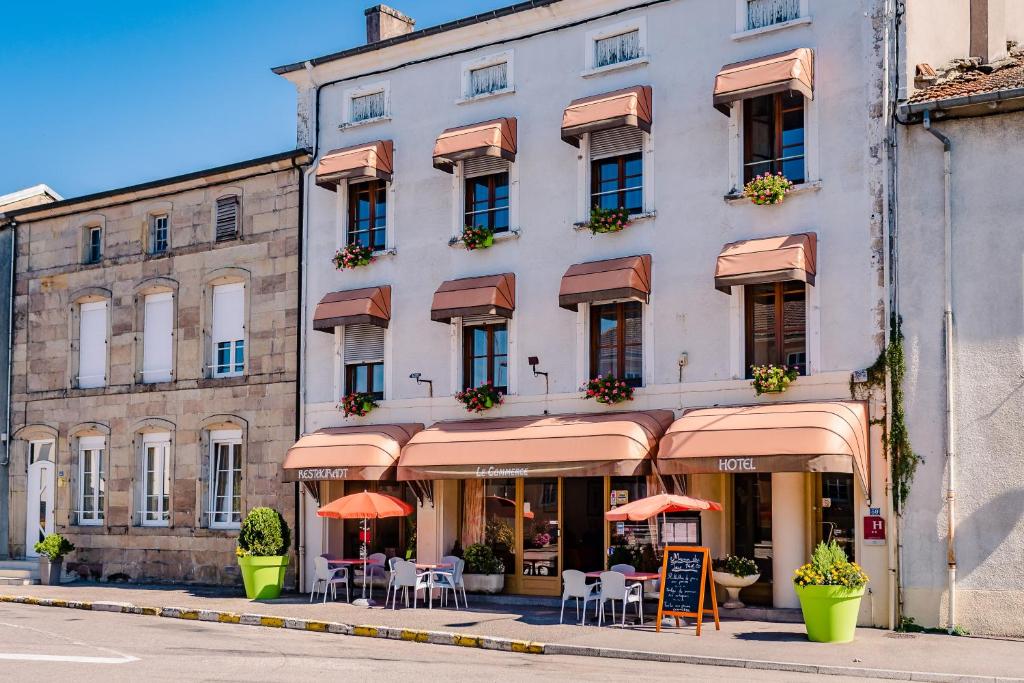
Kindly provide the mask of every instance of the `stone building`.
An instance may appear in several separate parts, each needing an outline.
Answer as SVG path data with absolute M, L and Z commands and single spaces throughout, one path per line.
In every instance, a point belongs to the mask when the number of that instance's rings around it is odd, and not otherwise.
M 234 547 L 240 520 L 255 505 L 273 505 L 292 523 L 294 485 L 281 484 L 280 461 L 295 435 L 300 176 L 308 154 L 298 150 L 14 212 L 5 216 L 17 234 L 9 550 L 14 557 L 34 556 L 33 544 L 44 532 L 59 531 L 77 546 L 70 568 L 92 578 L 212 583 L 237 581 Z

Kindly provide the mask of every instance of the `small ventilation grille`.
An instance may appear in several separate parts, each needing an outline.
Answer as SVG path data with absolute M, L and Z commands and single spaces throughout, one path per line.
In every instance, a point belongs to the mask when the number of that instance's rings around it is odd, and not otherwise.
M 218 199 L 216 205 L 216 241 L 221 241 L 235 239 L 238 235 L 239 198 L 235 195 Z

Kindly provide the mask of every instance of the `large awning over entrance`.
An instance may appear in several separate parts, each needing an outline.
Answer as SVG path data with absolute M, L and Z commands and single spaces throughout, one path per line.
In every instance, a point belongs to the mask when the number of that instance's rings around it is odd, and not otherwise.
M 414 435 L 423 429 L 423 425 L 418 423 L 405 424 L 365 425 L 331 428 L 326 428 L 300 438 L 287 452 L 283 466 L 285 481 L 314 481 L 337 480 L 375 481 L 393 478 L 401 449 Z
M 440 422 L 416 434 L 403 449 L 398 469 L 398 480 L 466 479 L 538 477 L 625 476 L 647 474 L 651 471 L 650 458 L 658 446 L 658 440 L 672 421 L 672 410 L 515 417 L 493 419 Z
M 564 110 L 561 134 L 563 141 L 578 147 L 580 138 L 583 134 L 627 126 L 636 128 L 649 133 L 652 125 L 652 88 L 648 86 L 635 86 L 575 100 Z
M 514 161 L 517 149 L 517 120 L 513 117 L 496 119 L 471 125 L 447 129 L 436 140 L 433 155 L 433 164 L 435 168 L 452 173 L 456 161 L 487 156 Z
M 715 276 L 715 288 L 731 295 L 731 287 L 735 286 L 795 280 L 814 285 L 816 274 L 816 233 L 800 233 L 792 235 L 775 236 L 766 238 L 737 241 L 724 246 L 717 260 Z
M 728 116 L 731 105 L 737 101 L 780 92 L 793 91 L 799 92 L 809 99 L 813 99 L 813 51 L 808 48 L 799 48 L 790 51 L 730 64 L 723 67 L 716 78 L 713 100 L 714 106 Z
M 869 481 L 868 410 L 865 401 L 830 401 L 824 402 L 777 403 L 751 406 L 705 408 L 688 410 L 668 428 L 660 444 L 656 465 L 659 474 L 790 472 L 856 472 L 867 492 Z

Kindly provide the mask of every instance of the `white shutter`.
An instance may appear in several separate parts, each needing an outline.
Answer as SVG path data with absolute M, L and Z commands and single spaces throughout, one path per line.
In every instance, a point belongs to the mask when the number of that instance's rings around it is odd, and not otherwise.
M 107 326 L 107 301 L 94 302 L 80 304 L 79 361 L 78 385 L 81 389 L 105 386 Z
M 162 292 L 146 296 L 144 306 L 143 363 L 143 383 L 171 381 L 172 376 L 173 296 L 171 292 Z
M 591 158 L 595 159 L 641 152 L 643 147 L 643 133 L 640 129 L 630 126 L 624 126 L 619 128 L 597 131 L 590 134 L 590 142 Z
M 505 172 L 509 171 L 509 162 L 503 158 L 490 156 L 486 156 L 468 159 L 464 161 L 464 175 L 466 178 L 483 176 Z
M 216 233 L 215 237 L 216 241 L 228 240 L 235 239 L 238 235 L 239 201 L 238 196 L 230 196 L 217 199 L 216 204 Z
M 244 282 L 216 285 L 213 291 L 213 310 L 212 341 L 214 345 L 220 342 L 229 342 L 244 339 Z
M 384 362 L 384 339 L 385 329 L 378 326 L 367 324 L 356 324 L 344 326 L 344 359 L 346 364 L 376 362 Z

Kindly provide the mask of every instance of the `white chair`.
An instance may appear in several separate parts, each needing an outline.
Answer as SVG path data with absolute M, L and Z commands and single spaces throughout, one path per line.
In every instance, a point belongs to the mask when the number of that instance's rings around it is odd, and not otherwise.
M 563 623 L 564 611 L 564 604 L 568 599 L 575 598 L 576 614 L 578 622 L 585 626 L 586 610 L 589 602 L 597 603 L 599 599 L 598 595 L 601 585 L 600 583 L 586 584 L 586 574 L 577 570 L 565 570 L 562 572 L 563 590 L 559 624 Z M 582 622 L 580 622 L 581 617 L 580 608 L 580 599 L 583 600 Z
M 387 604 L 391 592 L 394 587 L 395 571 L 395 565 L 401 559 L 397 557 L 393 557 L 388 560 L 387 565 L 388 566 L 387 575 L 388 580 L 387 585 L 385 601 L 385 607 Z
M 414 563 L 398 559 L 394 566 L 392 602 L 392 608 L 396 609 L 398 590 L 402 589 L 404 599 L 407 604 L 409 587 L 413 589 L 413 608 L 417 608 L 418 592 L 422 588 L 430 598 L 430 576 L 426 573 L 418 573 Z
M 617 564 L 610 567 L 610 571 L 616 572 L 624 574 L 632 574 L 636 572 L 635 567 L 631 565 L 625 564 Z
M 643 598 L 642 585 L 638 583 L 627 586 L 624 574 L 614 571 L 601 572 L 600 579 L 601 585 L 599 597 L 599 605 L 598 626 L 602 625 L 603 621 L 605 602 L 609 600 L 612 601 L 612 623 L 616 620 L 615 609 L 615 601 L 622 601 L 622 625 L 625 625 L 626 609 L 629 603 L 636 603 L 641 625 L 643 621 L 643 614 L 642 610 Z
M 466 598 L 463 576 L 466 561 L 455 556 L 446 556 L 441 559 L 441 564 L 450 564 L 451 568 L 436 569 L 431 572 L 431 579 L 433 587 L 441 590 L 441 596 L 442 606 L 446 605 L 446 590 L 450 590 L 454 597 L 456 609 L 460 608 L 457 601 L 460 588 L 463 595 L 463 606 L 468 608 L 468 602 Z
M 348 568 L 343 566 L 332 568 L 328 562 L 328 558 L 322 556 L 314 558 L 315 576 L 310 598 L 311 603 L 317 592 L 317 587 L 322 585 L 324 596 L 322 602 L 326 603 L 328 588 L 330 588 L 334 599 L 337 600 L 336 584 L 345 584 L 346 601 L 350 601 Z
M 379 577 L 389 582 L 389 574 L 386 568 L 387 558 L 384 553 L 373 553 L 367 557 L 367 562 L 363 569 L 369 586 L 369 597 L 372 601 L 372 595 L 375 577 Z

